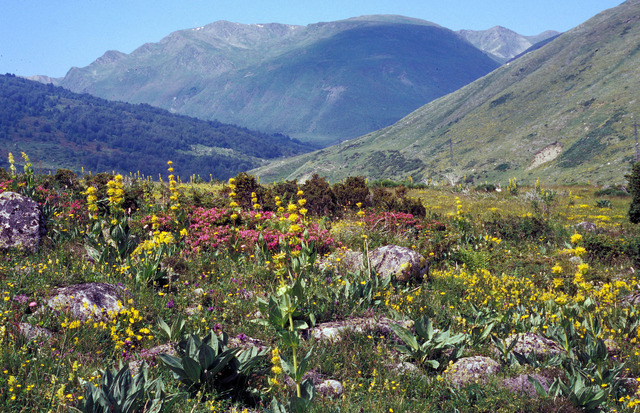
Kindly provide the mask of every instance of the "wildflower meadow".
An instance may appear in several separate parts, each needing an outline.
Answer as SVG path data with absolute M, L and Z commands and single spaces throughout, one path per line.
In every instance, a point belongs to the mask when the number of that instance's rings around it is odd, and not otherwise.
M 166 174 L 154 180 L 134 174 L 57 172 L 37 175 L 25 153 L 21 164 L 0 172 L 0 191 L 25 195 L 39 203 L 44 231 L 35 253 L 18 247 L 3 249 L 0 262 L 0 410 L 8 412 L 455 412 L 631 412 L 640 410 L 640 327 L 638 271 L 640 264 L 640 230 L 628 217 L 632 197 L 623 189 L 582 185 L 550 187 L 539 181 L 525 187 L 514 181 L 479 186 L 405 182 L 369 182 L 358 176 L 332 185 L 317 175 L 304 182 L 289 181 L 266 185 L 244 172 L 226 182 L 179 178 L 180 166 L 168 161 Z M 81 317 L 48 301 L 55 289 L 86 283 L 104 283 L 123 293 L 115 309 Z M 368 256 L 375 248 L 392 244 L 417 252 L 429 264 L 419 277 L 406 280 L 377 274 Z M 461 378 L 459 360 L 490 357 L 496 365 L 468 381 Z M 363 322 L 386 322 L 390 328 L 347 328 L 328 341 L 315 334 L 321 326 Z M 522 350 L 517 344 L 534 335 L 550 346 Z M 352 251 L 364 254 L 355 267 L 344 266 Z

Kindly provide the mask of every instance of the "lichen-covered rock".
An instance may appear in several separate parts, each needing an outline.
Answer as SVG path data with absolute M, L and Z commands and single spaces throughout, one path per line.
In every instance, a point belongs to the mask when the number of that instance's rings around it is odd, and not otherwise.
M 316 387 L 316 391 L 320 394 L 326 397 L 336 397 L 341 395 L 344 391 L 342 384 L 338 380 L 328 379 L 323 381 Z
M 404 361 L 398 363 L 394 365 L 389 366 L 392 371 L 398 374 L 420 374 L 420 370 L 419 367 L 414 364 L 409 362 Z
M 428 263 L 424 257 L 412 249 L 395 245 L 388 245 L 373 249 L 369 253 L 369 260 L 372 270 L 377 273 L 380 277 L 386 277 L 394 275 L 398 281 L 405 282 L 412 280 L 422 280 L 423 276 L 428 273 Z M 319 262 L 321 268 L 335 267 L 335 268 L 349 272 L 354 272 L 362 269 L 365 261 L 363 253 L 347 250 L 337 252 L 334 256 Z
M 558 343 L 554 341 L 534 333 L 526 333 L 512 334 L 505 340 L 508 347 L 515 338 L 517 341 L 512 351 L 527 355 L 533 352 L 539 357 L 542 358 L 559 354 L 567 353 Z
M 370 252 L 370 261 L 372 266 L 379 275 L 385 277 L 389 275 L 395 275 L 398 281 L 405 282 L 415 279 L 420 281 L 428 271 L 428 264 L 424 257 L 410 248 L 392 245 L 376 248 Z
M 529 376 L 538 381 L 538 382 L 542 387 L 547 392 L 552 381 L 546 377 L 539 374 L 530 374 L 532 375 L 523 374 L 513 378 L 505 379 L 502 383 L 503 386 L 513 392 L 517 391 L 525 394 L 532 398 L 538 397 L 537 393 L 533 384 L 529 381 Z
M 618 356 L 621 352 L 622 351 L 620 347 L 614 340 L 610 339 L 605 339 L 604 342 L 605 348 L 606 346 L 607 351 L 610 356 Z
M 261 351 L 265 350 L 269 348 L 268 344 L 265 341 L 253 338 L 248 336 L 243 333 L 240 334 L 234 337 L 229 338 L 227 347 L 231 348 L 236 347 L 244 349 L 248 349 L 254 347 Z
M 0 248 L 4 249 L 11 248 L 19 248 L 34 252 L 37 250 L 44 228 L 41 224 L 41 212 L 37 203 L 33 200 L 20 194 L 12 192 L 3 192 L 0 196 Z
M 449 366 L 445 371 L 443 375 L 455 386 L 460 387 L 473 383 L 486 383 L 488 376 L 495 374 L 500 370 L 500 364 L 496 361 L 488 357 L 480 356 L 462 358 Z
M 28 323 L 20 322 L 22 323 L 18 323 L 18 330 L 21 335 L 25 336 L 28 340 L 40 339 L 44 339 L 52 337 L 52 332 L 45 328 L 39 326 L 35 326 Z
M 624 305 L 628 305 L 635 306 L 640 305 L 640 291 L 634 291 L 629 294 L 621 298 L 621 303 Z
M 576 227 L 588 232 L 593 232 L 597 230 L 597 226 L 594 223 L 586 221 L 583 221 L 576 225 Z
M 337 342 L 341 340 L 341 336 L 346 332 L 351 331 L 359 333 L 375 333 L 387 335 L 393 334 L 390 325 L 393 324 L 398 324 L 407 328 L 412 327 L 413 321 L 397 321 L 386 318 L 359 317 L 340 321 L 323 323 L 319 324 L 310 330 L 310 335 L 314 337 L 316 340 L 323 341 Z
M 128 301 L 128 293 L 122 288 L 115 285 L 104 283 L 84 283 L 56 289 L 53 293 L 51 297 L 46 300 L 47 306 L 58 311 L 70 312 L 72 316 L 78 319 L 84 320 L 90 317 L 110 319 L 123 308 L 123 303 Z
M 178 356 L 178 354 L 173 343 L 166 343 L 161 345 L 153 347 L 149 349 L 143 349 L 137 354 L 140 359 L 129 362 L 129 367 L 131 374 L 135 376 L 144 362 L 151 366 L 156 365 L 158 360 L 157 356 L 161 354 L 166 354 L 174 356 Z

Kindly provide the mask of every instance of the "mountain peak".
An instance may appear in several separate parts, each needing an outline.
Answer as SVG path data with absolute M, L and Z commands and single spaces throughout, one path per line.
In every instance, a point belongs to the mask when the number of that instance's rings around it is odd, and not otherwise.
M 456 32 L 461 36 L 475 46 L 491 55 L 494 59 L 500 63 L 504 63 L 517 56 L 537 43 L 553 36 L 557 35 L 557 32 L 549 31 L 544 32 L 539 35 L 530 37 L 519 34 L 512 30 L 501 26 L 495 26 L 489 29 L 480 31 L 468 30 L 461 30 Z

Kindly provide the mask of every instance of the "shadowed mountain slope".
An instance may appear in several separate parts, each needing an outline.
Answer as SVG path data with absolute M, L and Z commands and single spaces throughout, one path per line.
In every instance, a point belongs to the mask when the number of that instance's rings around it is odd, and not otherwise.
M 57 84 L 76 92 L 88 93 L 108 99 L 149 104 L 203 119 L 233 123 L 268 132 L 279 132 L 325 145 L 372 131 L 391 124 L 422 105 L 455 90 L 495 69 L 499 64 L 452 31 L 425 21 L 397 16 L 365 16 L 342 21 L 299 26 L 277 24 L 245 25 L 221 21 L 199 28 L 175 32 L 158 42 L 146 44 L 127 55 L 111 50 L 85 68 L 73 68 Z
M 391 126 L 348 142 L 261 168 L 255 172 L 267 180 L 305 178 L 315 171 L 335 181 L 350 175 L 361 174 L 374 178 L 402 179 L 412 174 L 414 180 L 443 179 L 504 180 L 513 177 L 532 182 L 538 177 L 550 182 L 625 182 L 624 174 L 628 172 L 635 155 L 635 142 L 633 138 L 633 113 L 640 113 L 640 103 L 637 98 L 640 82 L 637 69 L 640 65 L 640 1 L 634 0 L 603 12 L 550 42 L 453 93 L 427 104 Z
M 110 171 L 130 172 L 137 171 L 156 178 L 158 173 L 166 173 L 166 160 L 172 160 L 183 177 L 195 174 L 209 180 L 210 173 L 214 178 L 223 179 L 264 163 L 265 159 L 295 155 L 312 149 L 308 146 L 282 135 L 269 135 L 218 122 L 205 121 L 171 113 L 148 105 L 136 105 L 120 102 L 113 102 L 87 95 L 78 95 L 62 88 L 9 75 L 0 77 L 0 165 L 7 168 L 7 152 L 27 152 L 37 168 L 53 170 L 61 168 L 99 172 Z

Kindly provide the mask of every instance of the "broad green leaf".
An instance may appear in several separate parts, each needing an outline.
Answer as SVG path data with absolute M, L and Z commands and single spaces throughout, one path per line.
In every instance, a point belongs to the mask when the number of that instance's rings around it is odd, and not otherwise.
M 426 341 L 432 340 L 434 333 L 433 327 L 430 319 L 426 316 L 422 316 L 415 324 L 416 334 Z
M 274 397 L 271 402 L 270 406 L 270 411 L 273 413 L 288 413 L 283 405 L 279 403 L 275 397 Z
M 309 328 L 308 324 L 304 321 L 302 320 L 293 320 L 293 328 L 296 330 L 303 330 Z
M 185 355 L 182 359 L 182 363 L 184 367 L 185 374 L 190 381 L 197 384 L 200 380 L 202 369 L 199 362 L 197 360 Z
M 531 376 L 527 376 L 529 382 L 533 385 L 536 392 L 540 397 L 546 397 L 548 396 L 547 392 L 543 387 L 538 380 Z
M 437 369 L 440 365 L 440 363 L 436 360 L 422 360 L 422 363 L 429 365 L 434 369 Z
M 402 340 L 406 343 L 409 348 L 415 351 L 420 350 L 420 347 L 414 335 L 409 330 L 404 327 L 394 323 L 390 323 L 390 327 L 395 334 Z
M 205 343 L 203 343 L 199 350 L 198 361 L 202 369 L 207 370 L 211 367 L 215 359 L 216 355 L 214 351 L 210 346 Z

